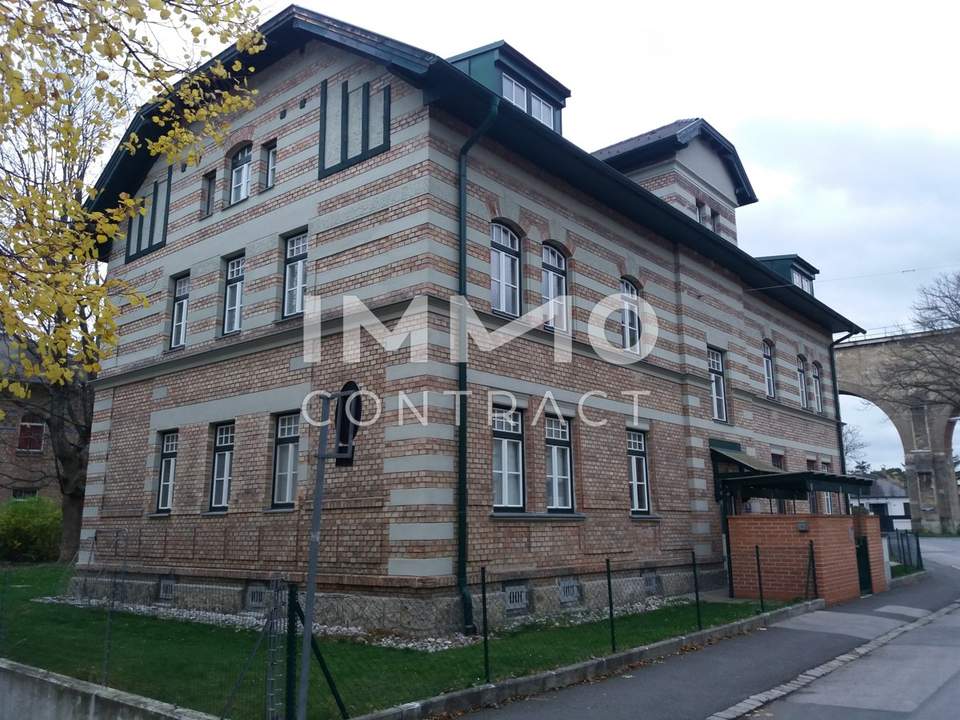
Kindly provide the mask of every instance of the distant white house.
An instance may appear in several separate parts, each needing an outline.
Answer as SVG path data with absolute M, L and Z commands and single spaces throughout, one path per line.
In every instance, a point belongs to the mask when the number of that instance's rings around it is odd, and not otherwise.
M 859 498 L 851 496 L 850 501 L 852 506 L 862 506 L 868 508 L 871 513 L 880 517 L 881 530 L 885 532 L 895 530 L 911 530 L 911 512 L 908 494 L 900 485 L 886 478 L 873 478 L 873 484 L 868 495 L 863 495 Z

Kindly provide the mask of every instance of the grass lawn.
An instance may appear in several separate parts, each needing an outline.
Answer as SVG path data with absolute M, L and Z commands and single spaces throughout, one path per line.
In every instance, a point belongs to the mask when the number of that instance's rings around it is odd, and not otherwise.
M 220 628 L 201 624 L 114 613 L 112 620 L 107 683 L 113 687 L 219 715 L 258 639 L 259 633 Z M 104 663 L 107 614 L 102 610 L 30 602 L 31 598 L 61 593 L 72 568 L 54 565 L 0 569 L 0 656 L 89 681 L 99 682 Z M 434 653 L 376 647 L 347 641 L 323 641 L 321 646 L 351 716 L 483 682 L 483 652 L 481 644 Z M 569 627 L 530 627 L 495 637 L 489 645 L 493 678 L 515 677 L 610 653 L 608 623 L 598 622 Z M 697 629 L 694 606 L 679 606 L 617 619 L 616 630 L 619 649 L 645 644 Z M 237 718 L 263 718 L 265 690 L 266 647 L 261 646 L 240 686 L 230 716 Z M 702 608 L 704 626 L 722 625 L 760 612 L 757 603 L 703 603 Z M 311 687 L 311 717 L 336 718 L 336 710 L 316 666 Z M 282 695 L 282 669 L 276 682 Z
M 919 572 L 921 568 L 902 564 L 895 564 L 891 566 L 891 573 L 892 577 L 899 577 Z

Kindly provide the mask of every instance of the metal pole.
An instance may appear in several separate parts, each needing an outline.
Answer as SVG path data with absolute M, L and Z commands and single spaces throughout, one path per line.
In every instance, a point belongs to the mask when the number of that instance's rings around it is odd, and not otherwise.
M 309 644 L 317 660 L 323 675 L 326 681 L 343 720 L 347 720 L 350 717 L 337 687 L 331 672 L 321 652 L 318 642 L 311 631 L 309 634 Z M 297 603 L 297 612 L 302 622 L 303 620 L 303 611 Z M 306 634 L 303 641 L 306 645 Z
M 916 544 L 916 550 L 918 565 L 918 569 L 923 570 L 924 568 L 920 543 L 920 538 L 918 533 L 914 533 Z
M 297 715 L 297 720 L 307 720 L 307 709 L 310 669 L 311 643 L 307 641 L 308 636 L 312 641 L 312 631 L 315 608 L 315 595 L 324 486 L 330 412 L 330 396 L 325 394 L 322 398 L 321 423 L 313 499 L 311 526 L 309 538 L 309 550 L 308 569 L 305 593 L 305 604 L 303 626 L 304 640 L 302 644 Z
M 612 652 L 617 652 L 614 619 L 614 607 L 612 589 L 611 567 L 609 557 L 606 560 L 606 574 L 608 594 L 608 606 L 611 644 Z
M 691 549 L 691 553 L 693 569 L 693 576 L 697 619 L 698 629 L 702 631 L 703 627 L 701 611 L 699 586 L 696 554 L 695 550 Z
M 484 661 L 484 666 L 485 680 L 487 684 L 491 683 L 489 656 L 489 643 L 488 626 L 487 603 L 486 569 L 484 565 L 480 570 L 481 574 L 481 590 L 483 618 L 482 622 Z
M 761 612 L 765 612 L 764 594 L 763 593 L 762 578 L 760 554 L 760 550 L 759 545 L 755 545 L 756 567 L 757 568 L 758 584 Z
M 296 637 L 297 617 L 296 613 L 297 595 L 297 585 L 291 582 L 288 587 L 286 642 L 285 720 L 295 720 L 296 714 Z
M 815 557 L 814 540 L 809 540 L 810 556 L 810 561 L 812 569 L 813 583 L 813 590 L 815 599 L 819 597 L 818 583 Z

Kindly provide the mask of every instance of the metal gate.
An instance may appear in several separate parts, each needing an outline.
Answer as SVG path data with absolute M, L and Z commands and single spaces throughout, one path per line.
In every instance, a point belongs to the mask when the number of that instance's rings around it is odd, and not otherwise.
M 868 541 L 867 537 L 858 537 L 856 540 L 856 553 L 860 592 L 863 594 L 868 594 L 873 592 L 868 545 Z

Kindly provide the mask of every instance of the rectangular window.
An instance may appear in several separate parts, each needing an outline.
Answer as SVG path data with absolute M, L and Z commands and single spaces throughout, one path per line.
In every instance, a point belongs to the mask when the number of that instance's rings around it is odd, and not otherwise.
M 786 470 L 785 459 L 784 455 L 775 453 L 771 455 L 771 462 L 772 466 L 780 470 Z
M 523 454 L 522 415 L 520 411 L 510 411 L 494 408 L 492 420 L 493 440 L 492 476 L 493 488 L 493 504 L 495 510 L 522 511 L 524 506 Z
M 727 411 L 725 399 L 724 361 L 722 352 L 708 347 L 707 356 L 711 390 L 713 418 L 716 420 L 727 421 Z
M 509 102 L 527 113 L 527 91 L 524 85 L 520 84 L 504 72 L 503 77 L 503 97 Z
M 697 201 L 696 206 L 696 211 L 697 221 L 702 224 L 706 224 L 707 212 L 706 207 L 704 203 Z
M 763 353 L 763 362 L 766 390 L 767 396 L 772 398 L 776 396 L 775 366 L 774 363 L 774 347 L 772 343 L 768 341 L 764 341 L 762 345 Z
M 825 505 L 824 512 L 829 515 L 833 513 L 833 493 L 829 492 L 824 492 L 825 501 Z
M 240 331 L 242 326 L 243 285 L 245 268 L 245 256 L 240 256 L 228 260 L 226 266 L 226 283 L 225 288 L 223 333 L 226 334 Z
M 303 302 L 306 286 L 306 267 L 308 243 L 306 232 L 285 240 L 284 295 L 283 313 L 284 317 L 298 314 L 303 312 Z
M 549 103 L 543 100 L 535 94 L 531 93 L 531 115 L 536 119 L 551 129 L 554 129 L 554 107 Z
M 572 484 L 572 472 L 570 426 L 568 421 L 562 418 L 545 417 L 545 426 L 546 458 L 545 456 L 547 509 L 551 511 L 573 511 Z
M 38 488 L 14 488 L 12 491 L 12 500 L 24 500 L 33 499 L 38 497 Z
M 216 170 L 206 173 L 202 178 L 201 201 L 201 217 L 207 217 L 213 214 L 216 189 Z
M 567 274 L 566 265 L 566 258 L 555 248 L 544 245 L 542 255 L 542 293 L 543 301 L 547 306 L 545 310 L 545 327 L 563 331 L 567 330 L 566 285 Z
M 711 210 L 710 215 L 710 226 L 713 232 L 718 233 L 720 229 L 720 225 L 719 221 L 720 215 L 716 210 Z
M 214 431 L 214 451 L 210 503 L 211 510 L 226 509 L 228 505 L 230 489 L 232 478 L 232 469 L 235 434 L 235 425 L 233 421 L 215 426 Z
M 629 476 L 631 504 L 631 512 L 638 514 L 650 514 L 650 500 L 645 433 L 637 431 L 627 431 L 627 450 L 630 478 Z
M 26 414 L 21 419 L 18 430 L 17 451 L 38 452 L 42 452 L 44 440 L 44 422 L 39 416 L 31 414 Z
M 798 356 L 797 361 L 797 377 L 799 398 L 802 409 L 809 409 L 809 402 L 807 390 L 806 361 L 803 356 Z
M 157 501 L 157 512 L 169 512 L 172 507 L 179 436 L 178 431 L 169 431 L 160 434 L 160 470 Z
M 263 190 L 271 189 L 275 184 L 276 180 L 277 146 L 277 142 L 275 139 L 261 146 L 261 186 Z
M 156 180 L 144 190 L 143 194 L 138 198 L 142 212 L 128 221 L 126 257 L 127 262 L 163 247 L 166 241 L 173 167 L 169 166 L 165 177 Z
M 822 375 L 820 366 L 818 363 L 814 363 L 812 373 L 815 409 L 819 413 L 823 413 Z
M 187 328 L 188 303 L 190 287 L 190 278 L 188 274 L 174 279 L 174 294 L 170 344 L 171 348 L 183 347 L 185 343 Z
M 791 271 L 791 276 L 793 284 L 799 287 L 805 291 L 811 294 L 813 293 L 813 280 L 807 275 L 794 268 Z
M 296 495 L 299 455 L 299 412 L 278 416 L 276 420 L 274 476 L 273 483 L 273 506 L 292 506 Z
M 232 205 L 241 201 L 249 197 L 250 189 L 250 170 L 252 158 L 252 147 L 248 145 L 237 152 L 231 160 L 231 173 L 230 204 Z
M 515 316 L 519 316 L 520 304 L 520 247 L 519 240 L 515 234 L 503 225 L 491 224 L 491 305 L 493 310 Z

